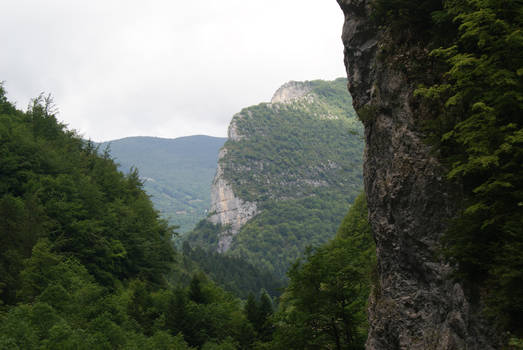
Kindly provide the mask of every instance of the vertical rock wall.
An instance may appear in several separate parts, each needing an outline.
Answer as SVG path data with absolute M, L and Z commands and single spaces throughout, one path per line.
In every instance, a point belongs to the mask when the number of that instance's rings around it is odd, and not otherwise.
M 224 177 L 222 167 L 219 161 L 223 158 L 227 151 L 225 145 L 219 152 L 217 171 L 211 187 L 211 206 L 210 210 L 211 214 L 208 219 L 212 224 L 220 224 L 223 228 L 223 230 L 218 238 L 218 252 L 223 253 L 229 250 L 230 246 L 235 235 L 239 233 L 241 227 L 250 219 L 256 215 L 257 211 L 257 203 L 244 201 L 235 195 L 231 186 Z M 228 135 L 229 139 L 235 141 L 240 140 L 243 136 L 238 133 L 234 118 L 229 127 Z M 240 118 L 240 115 L 236 115 L 235 118 Z
M 446 228 L 445 223 L 456 213 L 457 189 L 448 184 L 437 160 L 423 140 L 417 124 L 429 112 L 414 102 L 413 92 L 420 80 L 409 72 L 407 65 L 413 57 L 426 54 L 423 48 L 404 47 L 400 56 L 383 57 L 382 48 L 393 43 L 385 29 L 375 27 L 371 19 L 371 0 L 337 0 L 345 15 L 342 39 L 345 47 L 345 64 L 355 108 L 365 124 L 366 149 L 364 159 L 364 175 L 369 211 L 369 218 L 377 245 L 378 267 L 378 281 L 370 299 L 369 320 L 370 326 L 367 349 L 385 350 L 404 349 L 496 349 L 492 335 L 487 334 L 487 328 L 482 325 L 476 309 L 466 296 L 463 287 L 451 278 L 452 268 L 438 257 L 439 241 Z

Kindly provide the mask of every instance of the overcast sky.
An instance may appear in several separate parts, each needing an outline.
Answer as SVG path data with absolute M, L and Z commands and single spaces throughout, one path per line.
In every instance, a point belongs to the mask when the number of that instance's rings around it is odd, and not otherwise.
M 24 111 L 30 99 L 42 92 L 51 93 L 60 112 L 58 118 L 87 138 L 102 141 L 137 135 L 171 137 L 199 134 L 225 136 L 228 124 L 233 114 L 250 105 L 269 100 L 278 86 L 290 80 L 332 79 L 345 75 L 341 37 L 343 15 L 335 0 L 138 0 L 0 0 L 0 81 L 4 81 L 9 99 Z

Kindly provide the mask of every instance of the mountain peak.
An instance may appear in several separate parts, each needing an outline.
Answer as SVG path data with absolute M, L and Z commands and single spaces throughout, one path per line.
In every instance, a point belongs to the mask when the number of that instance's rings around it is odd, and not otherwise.
M 271 100 L 271 103 L 288 103 L 301 98 L 306 95 L 312 91 L 312 87 L 310 83 L 306 81 L 306 82 L 289 81 L 280 87 L 274 94 Z

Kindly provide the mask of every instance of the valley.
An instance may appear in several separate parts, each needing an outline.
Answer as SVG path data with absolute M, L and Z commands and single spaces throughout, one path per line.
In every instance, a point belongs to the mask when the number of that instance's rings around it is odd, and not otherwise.
M 144 183 L 144 189 L 150 195 L 155 207 L 171 225 L 180 226 L 177 230 L 182 235 L 192 229 L 198 221 L 205 217 L 210 206 L 210 185 L 216 170 L 216 164 L 219 151 L 226 139 L 201 135 L 170 139 L 147 137 L 131 137 L 123 139 L 110 141 L 99 144 L 101 151 L 107 147 L 111 156 L 119 165 L 119 169 L 125 173 L 129 172 L 133 167 L 137 168 Z
M 0 83 L 0 350 L 135 350 L 523 350 L 523 67 L 523 3 L 518 0 L 357 0 L 337 0 L 343 25 L 338 61 L 346 71 L 329 70 L 327 21 L 306 6 L 320 2 L 266 2 L 175 3 L 131 2 L 115 6 L 93 0 L 74 9 L 55 3 L 25 5 L 6 4 L 1 23 L 8 38 L 1 58 L 0 73 L 12 81 Z M 7 93 L 8 82 L 17 96 L 34 95 L 24 110 Z M 49 83 L 63 102 L 39 90 Z M 218 128 L 228 123 L 227 139 L 196 134 L 220 135 Z M 96 140 L 115 139 L 98 144 L 83 134 L 87 129 Z M 171 138 L 126 135 L 191 135 Z M 321 68 L 313 74 L 312 61 Z

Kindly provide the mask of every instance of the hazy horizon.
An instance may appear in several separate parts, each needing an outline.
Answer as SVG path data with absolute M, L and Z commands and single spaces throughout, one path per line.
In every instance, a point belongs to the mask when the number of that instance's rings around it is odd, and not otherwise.
M 164 140 L 174 140 L 182 138 L 195 137 L 204 137 L 215 138 L 226 139 L 229 137 L 225 136 L 217 136 L 201 134 L 195 134 L 193 135 L 185 135 L 173 137 L 165 137 L 150 135 L 134 135 L 121 137 L 121 138 L 105 140 L 101 141 L 96 141 L 94 142 L 101 143 L 105 143 L 123 140 L 125 139 L 136 138 L 152 138 Z

